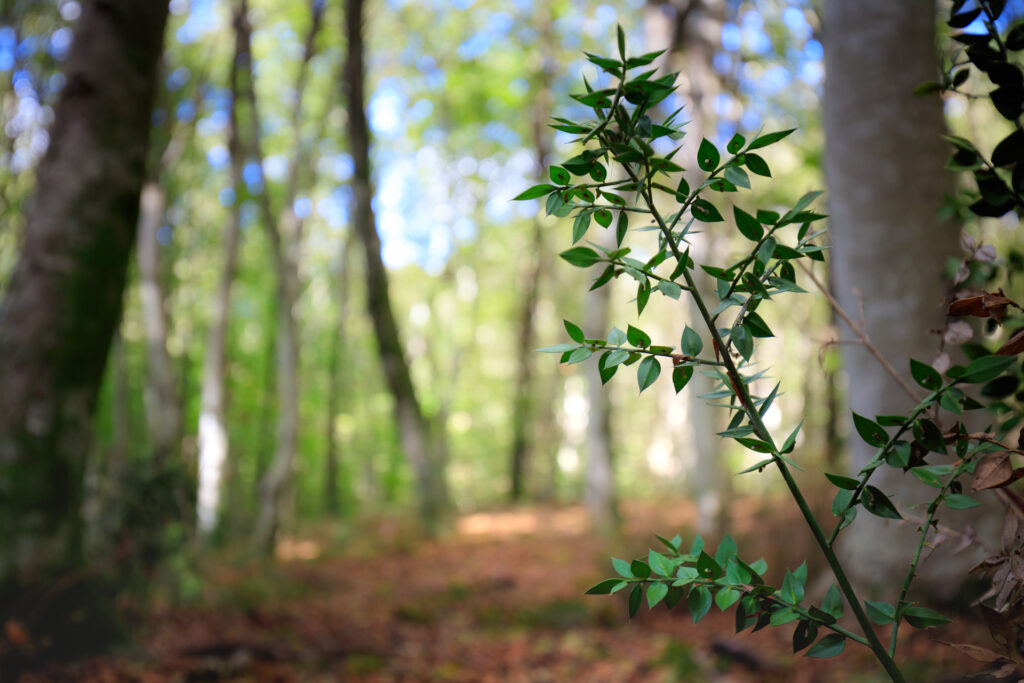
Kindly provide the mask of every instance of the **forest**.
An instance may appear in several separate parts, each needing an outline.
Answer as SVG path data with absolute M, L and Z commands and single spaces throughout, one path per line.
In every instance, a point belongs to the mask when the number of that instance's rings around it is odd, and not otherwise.
M 1024 211 L 1024 3 L 1020 0 L 65 0 L 3 0 L 0 12 L 0 681 L 1018 681 L 1024 670 L 1024 362 L 1024 240 L 1017 228 Z

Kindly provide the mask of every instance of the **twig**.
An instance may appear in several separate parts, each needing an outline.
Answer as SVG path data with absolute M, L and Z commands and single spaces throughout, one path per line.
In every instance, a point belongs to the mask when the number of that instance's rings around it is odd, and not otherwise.
M 856 325 L 834 297 L 807 266 L 798 261 L 797 263 L 826 298 L 835 313 L 843 319 L 865 347 L 899 385 L 907 395 L 915 401 L 919 401 L 920 397 L 910 384 L 900 375 L 871 342 L 866 332 Z

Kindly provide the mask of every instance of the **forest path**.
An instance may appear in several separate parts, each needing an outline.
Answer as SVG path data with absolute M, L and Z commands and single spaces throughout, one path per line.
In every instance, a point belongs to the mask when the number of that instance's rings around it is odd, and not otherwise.
M 811 660 L 791 655 L 792 626 L 734 635 L 734 612 L 713 611 L 695 628 L 683 604 L 671 613 L 661 606 L 651 614 L 645 607 L 632 623 L 626 619 L 625 597 L 584 596 L 584 590 L 610 574 L 609 556 L 645 555 L 652 532 L 687 535 L 692 506 L 627 504 L 625 535 L 610 543 L 588 535 L 582 508 L 524 508 L 460 517 L 456 533 L 440 541 L 412 542 L 398 524 L 380 523 L 344 543 L 342 551 L 325 552 L 325 543 L 310 539 L 284 541 L 277 552 L 285 558 L 268 569 L 219 567 L 207 576 L 203 604 L 155 609 L 131 650 L 27 680 L 124 681 L 523 681 L 840 682 L 881 680 L 867 651 L 854 645 L 832 660 Z M 939 681 L 974 670 L 971 662 L 930 638 L 986 645 L 983 625 L 960 623 L 941 632 L 907 629 L 900 646 L 909 681 Z M 790 520 L 759 514 L 767 503 L 739 505 L 735 531 L 741 547 L 762 550 L 774 571 L 806 553 Z

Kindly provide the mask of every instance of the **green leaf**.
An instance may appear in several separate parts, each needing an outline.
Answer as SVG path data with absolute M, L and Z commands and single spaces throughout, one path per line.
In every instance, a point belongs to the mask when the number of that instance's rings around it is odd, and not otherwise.
M 794 129 L 787 130 L 766 134 L 757 138 L 748 146 L 748 150 L 752 150 L 762 148 L 772 144 L 786 137 L 796 130 Z
M 762 242 L 756 253 L 756 260 L 766 266 L 774 254 L 777 244 L 776 240 L 773 237 L 769 236 Z
M 801 620 L 794 632 L 793 639 L 793 652 L 795 653 L 803 649 L 812 643 L 816 637 L 818 632 L 818 624 L 808 619 Z
M 674 282 L 666 281 L 660 281 L 657 286 L 657 289 L 670 298 L 674 300 L 678 300 L 682 292 L 682 288 Z
M 781 587 L 779 591 L 783 599 L 787 602 L 791 604 L 797 605 L 802 602 L 805 593 L 803 583 L 797 574 L 787 570 Z
M 650 345 L 651 339 L 645 332 L 631 325 L 627 325 L 627 340 L 633 345 L 640 348 L 645 348 Z
M 919 606 L 913 606 L 906 608 L 903 612 L 903 618 L 912 626 L 916 628 L 927 628 L 945 625 L 952 622 L 952 619 L 948 618 L 933 610 Z
M 822 603 L 822 609 L 836 619 L 842 618 L 844 611 L 844 604 L 840 593 L 834 583 L 826 593 Z
M 675 391 L 677 394 L 685 387 L 692 377 L 694 370 L 693 365 L 687 365 L 683 366 L 678 366 L 673 369 L 672 378 Z
M 1000 375 L 1016 361 L 1016 356 L 984 356 L 969 363 L 959 381 L 967 383 L 982 383 L 990 381 Z
M 770 622 L 771 626 L 781 626 L 800 619 L 801 615 L 795 611 L 789 608 L 782 608 L 771 613 Z
M 705 223 L 720 222 L 725 221 L 716 207 L 705 199 L 697 198 L 691 205 L 691 213 L 695 219 Z
M 607 354 L 607 358 L 604 363 L 604 368 L 612 368 L 624 362 L 629 358 L 629 354 L 627 351 L 620 349 L 616 349 L 611 351 Z
M 724 169 L 723 175 L 724 179 L 729 182 L 738 187 L 749 189 L 751 186 L 749 177 L 743 169 L 736 166 L 730 166 Z
M 579 267 L 588 267 L 601 260 L 599 255 L 592 249 L 588 247 L 575 247 L 561 253 L 559 256 L 572 265 Z
M 607 209 L 602 208 L 594 213 L 594 219 L 599 225 L 605 228 L 609 227 L 611 225 L 612 217 L 612 213 Z
M 806 657 L 815 658 L 830 658 L 838 655 L 844 650 L 846 639 L 843 635 L 837 633 L 833 633 L 825 636 L 809 649 L 805 655 Z
M 591 219 L 591 214 L 585 212 L 577 215 L 573 224 L 573 234 L 572 241 L 574 244 L 584 237 L 589 227 Z
M 696 567 L 701 577 L 707 579 L 719 579 L 724 573 L 722 567 L 716 562 L 714 558 L 705 551 L 701 551 L 696 562 Z
M 676 194 L 677 199 L 681 202 L 686 200 L 690 193 L 690 187 L 688 183 L 685 178 L 681 178 L 677 187 Z
M 746 139 L 740 134 L 736 133 L 727 144 L 726 149 L 731 154 L 738 154 L 742 149 Z
M 575 344 L 564 343 L 538 349 L 536 351 L 544 353 L 563 353 L 576 350 L 581 347 Z
M 531 187 L 513 198 L 513 201 L 529 200 L 544 196 L 559 188 L 550 184 L 539 184 Z
M 647 591 L 647 601 L 650 609 L 652 609 L 664 599 L 668 592 L 668 584 L 661 582 L 657 582 L 648 586 Z
M 569 335 L 573 340 L 582 344 L 585 340 L 584 334 L 580 327 L 573 323 L 567 320 L 563 320 L 564 327 Z
M 888 497 L 882 491 L 875 487 L 869 485 L 864 490 L 862 494 L 862 502 L 865 509 L 879 517 L 894 519 L 902 519 L 902 517 Z
M 638 613 L 642 600 L 642 595 L 643 593 L 642 584 L 637 583 L 634 587 L 630 594 L 628 601 L 628 608 L 629 618 L 632 619 Z
M 648 356 L 640 362 L 638 369 L 637 376 L 639 391 L 643 391 L 656 381 L 660 374 L 661 368 L 657 358 L 653 356 Z
M 750 332 L 745 326 L 741 324 L 733 329 L 730 338 L 736 349 L 745 360 L 749 361 L 753 352 L 753 337 Z
M 803 423 L 803 418 L 801 420 L 793 431 L 788 436 L 780 449 L 780 453 L 786 454 L 791 453 L 795 446 L 795 442 Z
M 883 447 L 888 441 L 888 435 L 882 427 L 873 421 L 854 412 L 853 413 L 853 419 L 855 428 L 861 439 L 869 445 L 877 447 Z
M 616 572 L 621 576 L 625 578 L 635 578 L 630 566 L 630 563 L 619 558 L 612 558 L 611 561 Z
M 617 328 L 613 328 L 610 332 L 607 338 L 607 344 L 614 346 L 620 346 L 628 341 L 626 334 Z
M 549 169 L 549 176 L 554 183 L 558 185 L 566 185 L 570 183 L 571 177 L 568 171 L 561 167 L 553 165 Z
M 880 601 L 866 601 L 865 606 L 867 615 L 872 622 L 879 625 L 886 625 L 892 623 L 895 618 L 895 608 L 891 604 Z
M 914 359 L 910 359 L 910 367 L 912 376 L 917 383 L 924 388 L 929 390 L 934 391 L 940 388 L 942 384 L 941 374 L 929 365 Z
M 647 562 L 654 573 L 663 576 L 671 576 L 675 565 L 668 558 L 654 550 L 650 549 L 648 553 L 648 558 Z
M 945 502 L 946 506 L 952 509 L 966 509 L 978 506 L 979 504 L 976 500 L 966 495 L 960 494 L 950 494 L 946 497 Z
M 738 229 L 745 238 L 757 242 L 762 238 L 764 231 L 760 222 L 752 216 L 735 205 L 733 208 L 734 216 Z
M 709 172 L 714 170 L 718 165 L 720 160 L 720 156 L 716 147 L 704 137 L 699 146 L 697 157 L 699 167 L 703 170 Z
M 582 362 L 588 359 L 592 356 L 593 352 L 591 349 L 584 347 L 580 347 L 572 351 L 565 362 L 568 364 L 574 364 Z
M 610 594 L 615 591 L 626 585 L 627 582 L 617 579 L 607 579 L 593 586 L 586 591 L 585 594 L 601 595 L 606 594 Z
M 768 165 L 762 157 L 756 154 L 750 153 L 746 153 L 744 156 L 744 163 L 751 172 L 764 177 L 771 177 L 770 169 Z
M 774 336 L 772 331 L 758 313 L 754 312 L 749 312 L 744 319 L 744 325 L 750 330 L 752 335 L 756 338 L 769 338 Z
M 774 458 L 769 458 L 758 462 L 751 466 L 745 469 L 738 472 L 738 475 L 747 473 L 755 471 L 763 471 L 764 468 L 771 464 L 775 462 Z
M 624 211 L 619 214 L 616 225 L 616 244 L 620 247 L 628 230 L 628 214 Z
M 859 485 L 858 480 L 851 478 L 835 474 L 825 473 L 826 478 L 833 484 L 841 489 L 850 490 L 855 490 Z
M 694 623 L 698 623 L 708 612 L 712 603 L 712 597 L 709 589 L 701 585 L 694 585 L 691 589 L 687 601 L 689 610 Z
M 681 337 L 680 351 L 685 355 L 695 357 L 699 355 L 703 348 L 703 341 L 698 333 L 688 326 L 686 326 Z
M 724 611 L 737 602 L 743 596 L 738 590 L 731 588 L 724 588 L 719 590 L 715 597 L 715 603 L 721 611 Z
M 736 557 L 737 551 L 737 546 L 733 538 L 727 534 L 723 538 L 718 547 L 714 556 L 717 563 L 724 566 L 730 558 Z
M 650 566 L 646 564 L 643 560 L 635 559 L 630 564 L 630 569 L 634 576 L 642 579 L 646 579 L 650 577 L 652 572 Z

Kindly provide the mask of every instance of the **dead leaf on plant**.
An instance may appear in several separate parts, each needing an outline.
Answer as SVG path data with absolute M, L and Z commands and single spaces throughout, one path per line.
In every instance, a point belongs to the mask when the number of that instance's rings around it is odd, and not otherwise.
M 972 486 L 972 490 L 976 491 L 1004 486 L 1010 483 L 1024 474 L 1024 470 L 1015 471 L 1010 460 L 1010 453 L 1003 451 L 989 454 L 982 458 L 976 466 Z
M 1019 308 L 1015 302 L 1007 297 L 1000 290 L 996 293 L 987 292 L 982 295 L 955 300 L 949 304 L 947 314 L 951 316 L 972 316 L 982 318 L 990 317 L 998 323 L 1002 323 L 1007 306 L 1014 306 Z
M 1008 356 L 1014 356 L 1024 352 L 1024 328 L 1016 333 L 1001 347 L 997 350 L 995 355 Z

